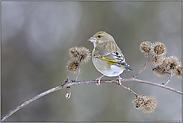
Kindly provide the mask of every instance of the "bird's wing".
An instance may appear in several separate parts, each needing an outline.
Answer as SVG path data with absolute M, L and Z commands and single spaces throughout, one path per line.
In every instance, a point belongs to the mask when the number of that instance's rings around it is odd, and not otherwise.
M 128 64 L 125 61 L 124 55 L 123 55 L 121 51 L 117 45 L 111 42 L 104 42 L 106 43 L 95 47 L 95 50 L 93 54 L 95 58 L 97 58 L 108 61 L 110 65 L 111 64 L 116 65 L 120 67 L 125 68 L 127 70 L 133 70 L 131 69 L 130 69 Z
M 112 60 L 114 62 L 118 62 L 125 61 L 125 59 L 121 51 L 117 45 L 112 42 L 104 42 L 104 43 L 95 47 L 94 55 L 97 59 L 98 58 L 102 59 L 103 57 L 107 59 Z

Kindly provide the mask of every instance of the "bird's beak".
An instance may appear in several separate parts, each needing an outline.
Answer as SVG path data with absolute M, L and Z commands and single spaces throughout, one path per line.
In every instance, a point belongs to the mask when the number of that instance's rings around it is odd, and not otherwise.
M 95 43 L 97 39 L 95 37 L 91 37 L 87 40 L 93 43 Z

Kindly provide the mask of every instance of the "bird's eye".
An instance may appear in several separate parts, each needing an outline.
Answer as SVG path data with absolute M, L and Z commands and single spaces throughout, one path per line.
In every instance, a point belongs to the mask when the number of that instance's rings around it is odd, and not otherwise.
M 101 35 L 98 35 L 98 38 L 101 38 Z

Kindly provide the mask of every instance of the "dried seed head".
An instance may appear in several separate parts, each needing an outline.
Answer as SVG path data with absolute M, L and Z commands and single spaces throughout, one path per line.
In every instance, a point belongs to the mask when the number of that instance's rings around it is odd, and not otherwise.
M 166 54 L 166 50 L 167 50 L 164 44 L 160 42 L 156 42 L 152 44 L 152 48 L 153 47 L 151 51 L 152 54 L 155 55 L 165 55 Z
M 77 62 L 85 62 L 85 63 L 90 59 L 90 55 L 89 51 L 90 53 L 89 49 L 88 49 L 84 47 L 73 47 L 69 49 L 69 54 L 71 58 L 71 59 L 75 59 L 79 61 Z
M 77 57 L 79 54 L 77 49 L 79 48 L 77 47 L 73 47 L 69 49 L 69 54 L 71 58 Z
M 169 59 L 168 62 L 168 68 L 171 69 L 176 69 L 177 65 L 179 61 L 177 57 L 175 56 L 171 56 L 167 58 Z
M 152 59 L 152 62 L 154 66 L 161 65 L 166 58 L 165 56 L 155 55 L 154 55 Z
M 173 70 L 173 72 L 176 76 L 177 74 L 177 77 L 182 77 L 182 63 L 180 62 L 178 62 L 176 67 L 177 68 Z
M 170 58 L 168 57 L 163 57 L 162 62 L 161 60 L 161 64 L 159 64 L 156 66 L 154 66 L 156 67 L 152 69 L 157 76 L 163 77 L 167 74 L 170 74 L 170 65 L 171 67 Z M 157 56 L 157 55 L 155 56 L 160 57 L 162 56 Z
M 139 96 L 131 102 L 133 103 L 135 108 L 138 109 L 143 106 L 141 105 L 144 105 L 144 100 L 141 95 Z
M 67 70 L 71 72 L 72 71 L 77 72 L 79 68 L 79 64 L 81 64 L 77 61 L 79 60 L 72 59 L 70 60 L 69 60 L 66 67 L 67 67 Z
M 167 72 L 168 70 L 170 74 L 170 71 L 176 69 L 178 62 L 179 62 L 177 57 L 175 56 L 171 56 L 169 57 L 165 57 L 161 65 L 165 67 L 167 70 Z
M 71 90 L 70 86 L 66 88 L 66 96 L 65 94 L 66 99 L 70 99 L 71 95 Z
M 152 69 L 156 75 L 163 77 L 165 76 L 163 75 L 169 74 L 173 74 L 179 76 L 179 77 L 182 76 L 182 65 L 181 63 L 176 56 L 164 57 L 166 56 L 153 56 L 156 57 L 162 57 L 162 60 L 159 60 L 162 62 L 159 64 L 155 64 L 158 66 L 154 66 L 156 67 Z M 153 58 L 154 59 L 154 63 L 157 61 L 155 60 L 157 59 Z
M 141 43 L 140 46 L 140 51 L 146 54 L 147 55 L 151 50 L 151 42 L 149 41 L 145 41 Z
M 166 66 L 162 65 L 157 65 L 156 67 L 151 70 L 154 71 L 155 74 L 160 77 L 164 77 L 166 74 L 170 74 L 168 68 L 167 70 Z
M 134 104 L 134 105 L 136 109 L 144 110 L 142 111 L 147 114 L 154 112 L 154 110 L 157 106 L 157 102 L 155 98 L 151 96 L 147 96 L 139 95 L 141 96 L 136 96 L 138 97 L 131 102 Z

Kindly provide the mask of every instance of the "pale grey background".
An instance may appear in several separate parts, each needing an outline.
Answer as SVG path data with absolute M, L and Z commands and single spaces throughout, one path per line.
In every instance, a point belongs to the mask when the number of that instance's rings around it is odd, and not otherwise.
M 68 72 L 66 68 L 67 61 L 69 60 L 68 49 L 74 46 L 84 46 L 92 51 L 93 47 L 92 43 L 86 40 L 99 30 L 104 30 L 112 35 L 125 56 L 127 62 L 135 72 L 126 71 L 120 76 L 123 78 L 131 77 L 139 71 L 145 63 L 147 59 L 139 50 L 139 46 L 142 41 L 148 40 L 153 42 L 160 41 L 166 45 L 168 50 L 168 55 L 175 55 L 181 59 L 181 2 L 4 2 L 2 4 L 2 86 L 2 100 L 1 111 L 3 115 L 24 101 L 40 93 L 63 83 L 67 76 L 74 80 L 75 74 Z M 5 121 L 182 121 L 182 99 L 181 95 L 175 93 L 158 87 L 138 83 L 130 82 L 123 85 L 130 87 L 138 94 L 149 95 L 155 96 L 158 102 L 158 106 L 152 114 L 146 115 L 142 111 L 135 109 L 132 103 L 134 96 L 126 90 L 113 84 L 102 84 L 98 86 L 91 84 L 77 86 L 71 87 L 72 95 L 71 99 L 65 99 L 65 89 L 52 93 L 39 99 L 23 108 L 11 116 Z M 82 66 L 82 72 L 78 79 L 81 80 L 92 80 L 102 75 L 94 68 L 91 60 Z M 168 77 L 162 78 L 157 78 L 151 70 L 153 67 L 150 63 L 144 71 L 138 77 L 139 79 L 148 80 L 153 82 L 160 83 L 167 81 Z M 167 85 L 181 91 L 181 79 L 173 77 L 172 81 Z M 112 79 L 110 78 L 104 77 L 104 79 Z

